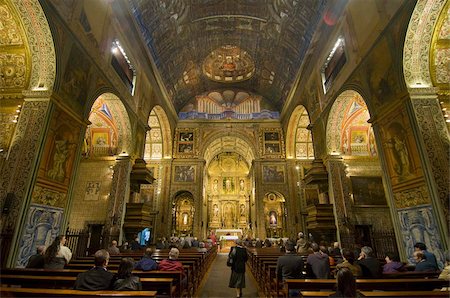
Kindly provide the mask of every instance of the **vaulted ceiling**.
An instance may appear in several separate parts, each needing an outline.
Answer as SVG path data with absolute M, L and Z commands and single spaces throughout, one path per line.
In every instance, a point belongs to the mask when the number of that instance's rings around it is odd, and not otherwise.
M 161 0 L 157 1 L 139 0 L 129 0 L 131 9 L 175 108 L 178 112 L 197 95 L 215 90 L 226 89 L 242 90 L 258 94 L 271 104 L 275 110 L 281 110 L 294 81 L 319 20 L 324 12 L 325 0 Z

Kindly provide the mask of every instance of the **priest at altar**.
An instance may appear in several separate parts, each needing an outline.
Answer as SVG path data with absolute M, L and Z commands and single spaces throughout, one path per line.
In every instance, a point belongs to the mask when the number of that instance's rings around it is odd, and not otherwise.
M 220 251 L 223 252 L 229 251 L 230 248 L 235 245 L 235 240 L 242 238 L 242 230 L 240 229 L 217 229 L 215 232 L 216 237 L 218 237 L 220 245 Z

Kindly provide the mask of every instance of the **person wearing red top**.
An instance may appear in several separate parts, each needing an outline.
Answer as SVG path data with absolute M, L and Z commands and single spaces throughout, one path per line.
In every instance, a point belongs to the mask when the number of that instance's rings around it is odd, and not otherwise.
M 169 252 L 169 259 L 165 259 L 160 261 L 158 268 L 162 271 L 181 271 L 182 273 L 182 278 L 181 282 L 182 286 L 183 287 L 187 285 L 187 277 L 182 264 L 180 261 L 177 261 L 179 254 L 179 250 L 176 248 L 172 248 Z

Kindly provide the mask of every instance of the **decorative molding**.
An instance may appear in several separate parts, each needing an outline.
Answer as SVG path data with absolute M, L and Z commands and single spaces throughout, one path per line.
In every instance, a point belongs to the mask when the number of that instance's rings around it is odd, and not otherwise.
M 28 45 L 31 50 L 32 68 L 29 89 L 46 90 L 52 90 L 55 81 L 56 73 L 56 57 L 52 34 L 46 17 L 38 0 L 11 0 L 17 9 L 26 32 Z
M 418 86 L 423 87 L 428 87 L 432 86 L 429 63 L 430 57 L 429 53 L 435 25 L 442 7 L 445 5 L 446 0 L 419 0 L 417 3 L 410 21 L 407 31 L 403 53 L 404 60 L 403 61 L 404 75 L 406 83 L 408 87 Z
M 401 191 L 394 192 L 394 199 L 395 207 L 399 209 L 404 208 L 421 205 L 430 203 L 430 199 L 425 184 L 416 188 L 409 189 Z

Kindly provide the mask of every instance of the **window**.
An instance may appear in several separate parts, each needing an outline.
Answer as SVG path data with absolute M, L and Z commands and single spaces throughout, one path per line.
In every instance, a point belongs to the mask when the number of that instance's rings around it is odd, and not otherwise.
M 344 39 L 341 36 L 336 42 L 332 50 L 328 56 L 321 70 L 323 86 L 325 94 L 329 90 L 332 84 L 340 71 L 346 62 L 345 47 Z
M 120 44 L 118 40 L 115 40 L 112 45 L 112 55 L 111 64 L 117 73 L 132 95 L 134 95 L 134 89 L 136 76 L 136 72 L 134 68 L 131 64 L 123 48 Z

